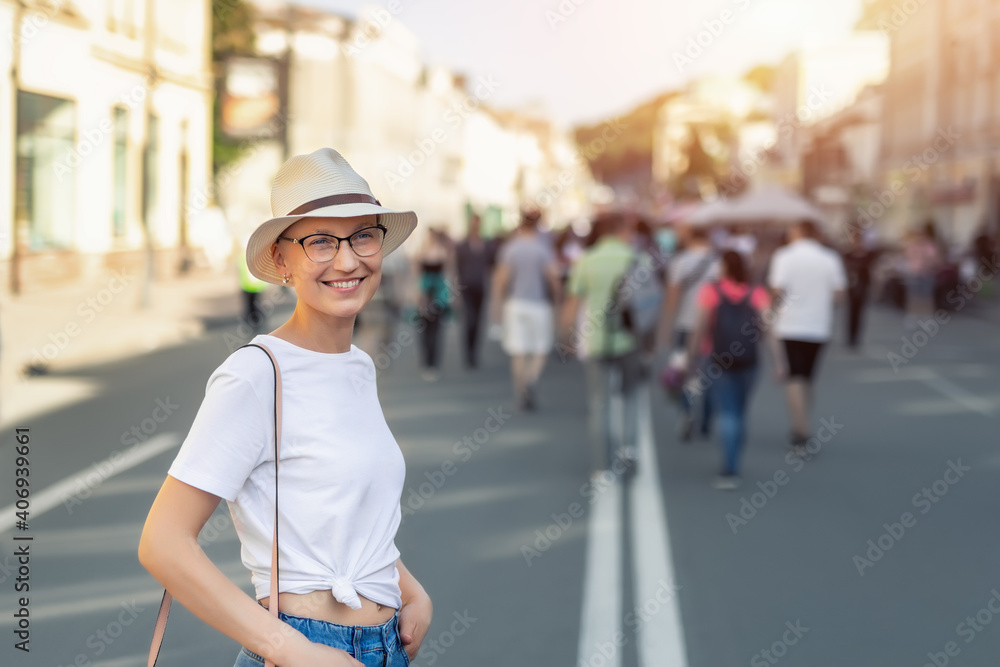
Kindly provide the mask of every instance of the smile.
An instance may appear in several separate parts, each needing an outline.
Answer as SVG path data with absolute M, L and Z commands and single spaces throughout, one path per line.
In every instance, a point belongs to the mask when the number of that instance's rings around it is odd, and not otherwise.
M 352 280 L 338 281 L 327 281 L 323 283 L 330 287 L 337 289 L 351 289 L 355 287 L 360 283 L 361 279 L 350 279 Z

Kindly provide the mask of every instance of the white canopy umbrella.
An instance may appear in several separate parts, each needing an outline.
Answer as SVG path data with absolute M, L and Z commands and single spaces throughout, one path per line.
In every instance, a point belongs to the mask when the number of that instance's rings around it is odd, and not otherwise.
M 793 222 L 805 219 L 823 223 L 823 213 L 798 194 L 783 186 L 777 185 L 767 185 L 751 191 L 733 199 L 720 199 L 704 204 L 691 215 L 688 221 L 695 225 L 706 225 L 716 223 Z

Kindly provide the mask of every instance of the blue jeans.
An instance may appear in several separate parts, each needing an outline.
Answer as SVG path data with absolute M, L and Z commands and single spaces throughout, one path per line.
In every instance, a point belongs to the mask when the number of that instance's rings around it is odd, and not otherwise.
M 757 372 L 756 365 L 744 369 L 725 371 L 714 382 L 711 389 L 717 414 L 717 419 L 723 450 L 723 475 L 737 475 L 746 436 L 747 408 Z
M 409 659 L 403 648 L 397 625 L 397 615 L 382 625 L 366 626 L 346 626 L 320 620 L 289 615 L 279 612 L 279 618 L 301 632 L 312 642 L 323 644 L 344 650 L 357 660 L 369 667 L 408 667 Z M 264 658 L 243 647 L 238 655 L 234 667 L 261 667 L 264 663 Z

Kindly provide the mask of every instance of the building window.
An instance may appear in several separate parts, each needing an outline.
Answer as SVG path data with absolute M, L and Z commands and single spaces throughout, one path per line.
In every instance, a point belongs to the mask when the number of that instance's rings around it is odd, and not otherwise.
M 75 169 L 67 158 L 73 155 L 76 130 L 76 105 L 73 101 L 21 91 L 17 91 L 17 156 L 15 198 L 17 229 L 27 230 L 26 241 L 31 250 L 61 249 L 72 247 L 75 209 Z
M 136 10 L 135 4 L 138 0 L 107 0 L 107 29 L 111 32 L 120 32 L 131 38 L 137 37 Z
M 112 232 L 114 237 L 118 238 L 126 236 L 126 210 L 128 185 L 127 170 L 127 139 L 128 113 L 126 109 L 121 107 L 114 107 L 113 112 L 113 135 L 114 139 L 113 154 Z
M 152 234 L 153 217 L 158 207 L 159 185 L 159 148 L 158 144 L 159 132 L 159 119 L 151 113 L 147 120 L 147 134 L 143 165 L 143 217 L 146 228 L 147 234 Z

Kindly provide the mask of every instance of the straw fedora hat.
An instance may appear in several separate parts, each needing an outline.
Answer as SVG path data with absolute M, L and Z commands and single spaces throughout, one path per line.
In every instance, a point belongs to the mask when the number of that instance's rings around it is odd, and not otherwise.
M 248 268 L 254 276 L 269 283 L 282 284 L 282 276 L 274 266 L 271 247 L 284 230 L 298 220 L 309 217 L 344 218 L 375 214 L 379 216 L 379 222 L 387 229 L 382 248 L 383 257 L 394 250 L 410 235 L 417 224 L 417 217 L 413 211 L 402 212 L 384 208 L 373 195 L 368 184 L 349 164 L 341 154 L 330 148 L 323 148 L 311 153 L 292 157 L 278 170 L 272 185 L 271 198 L 272 218 L 261 224 L 252 234 L 247 245 L 246 256 Z

